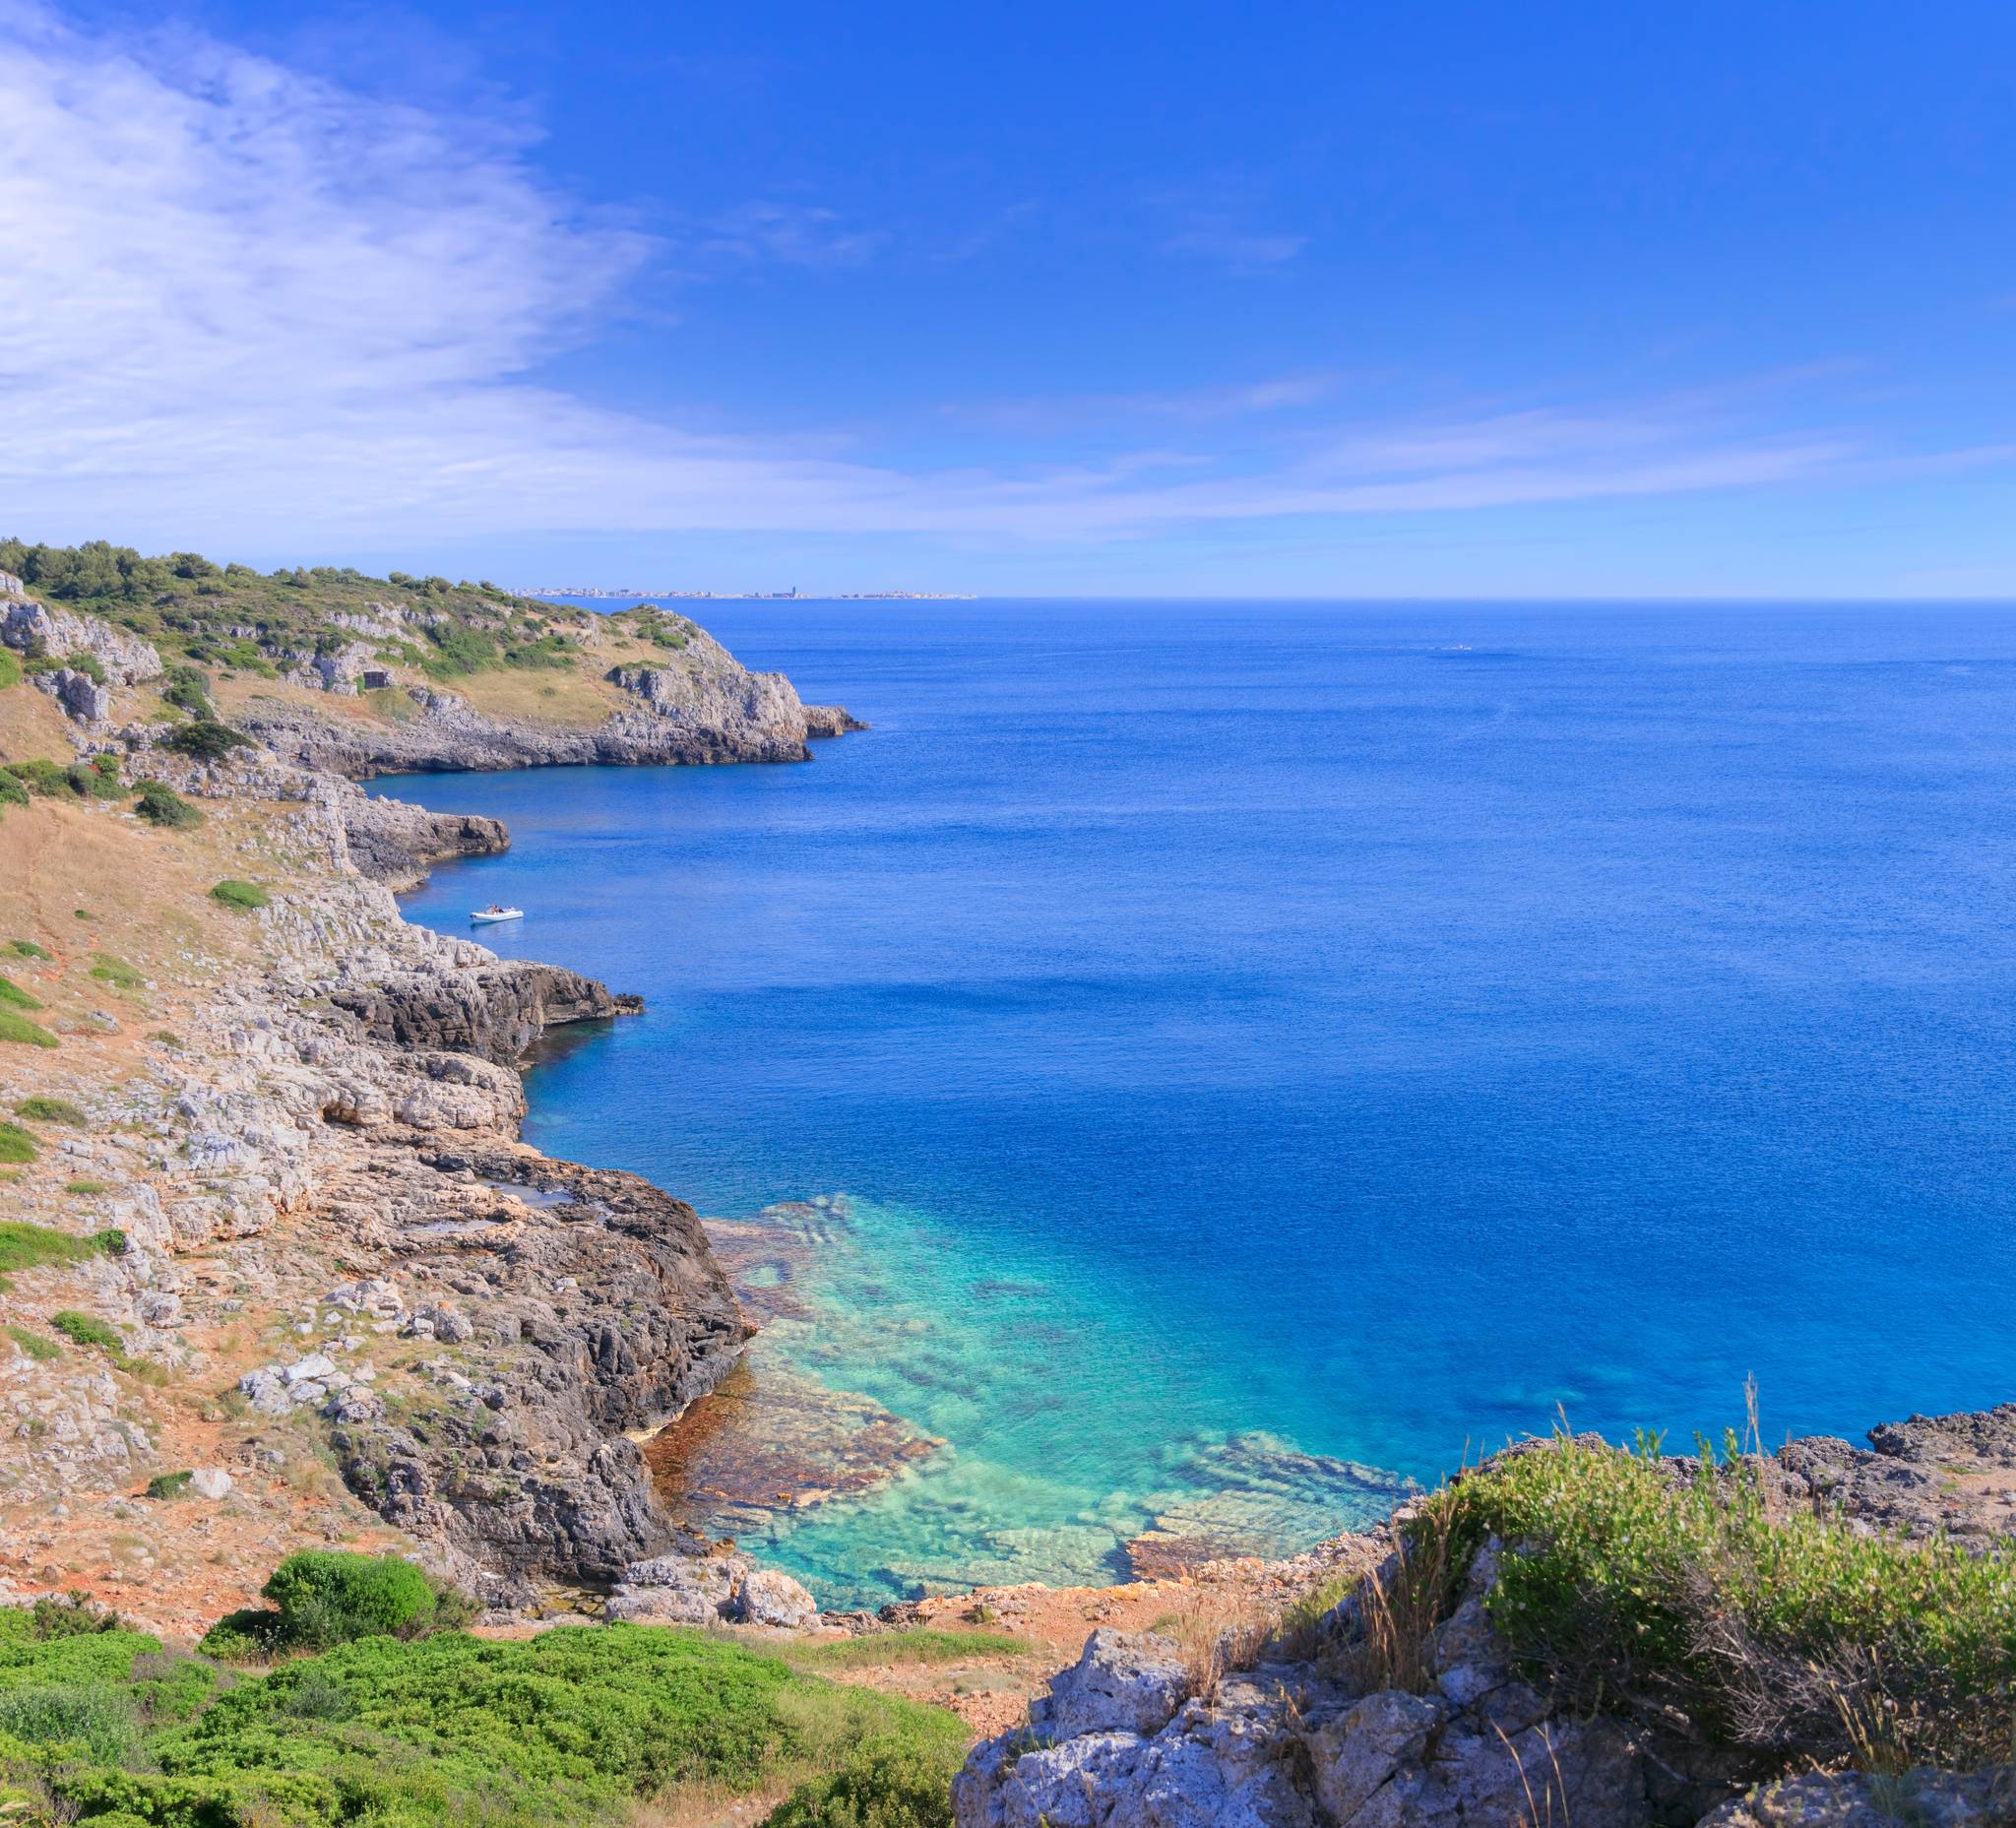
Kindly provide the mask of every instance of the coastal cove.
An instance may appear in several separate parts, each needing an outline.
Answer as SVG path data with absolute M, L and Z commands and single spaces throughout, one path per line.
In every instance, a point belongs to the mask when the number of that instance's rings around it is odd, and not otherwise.
M 508 853 L 440 867 L 407 912 L 447 933 L 491 899 L 529 910 L 523 928 L 479 937 L 645 995 L 645 1015 L 554 1044 L 528 1080 L 528 1140 L 557 1157 L 639 1172 L 707 1213 L 746 1220 L 779 1202 L 846 1197 L 793 1215 L 793 1304 L 757 1342 L 754 1367 L 860 1393 L 938 1445 L 864 1496 L 736 1521 L 744 1546 L 805 1578 L 827 1605 L 1016 1579 L 1111 1580 L 1143 1531 L 1283 1551 L 1367 1519 L 1392 1501 L 1371 1467 L 1421 1480 L 1564 1411 L 1578 1428 L 1720 1429 L 1756 1374 L 1767 1435 L 1859 1431 L 1869 1417 L 1998 1401 L 2016 1328 L 1999 1293 L 2016 1262 L 2008 1111 L 2016 940 L 2005 915 L 2016 632 L 1990 609 L 980 604 L 932 613 L 899 604 L 718 603 L 708 625 L 740 658 L 870 722 L 804 767 L 556 770 L 384 779 L 372 790 L 508 824 Z

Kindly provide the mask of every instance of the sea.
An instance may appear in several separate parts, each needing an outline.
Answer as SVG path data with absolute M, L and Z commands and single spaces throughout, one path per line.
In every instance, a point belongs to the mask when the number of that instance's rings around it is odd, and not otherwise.
M 910 1432 L 889 1476 L 739 1520 L 740 1542 L 844 1606 L 1016 1579 L 1115 1581 L 1154 1549 L 1292 1552 L 1511 1439 L 1564 1426 L 1687 1448 L 1757 1412 L 1767 1441 L 2016 1398 L 2016 615 L 2005 606 L 801 600 L 710 602 L 701 619 L 742 659 L 870 722 L 801 766 L 548 770 L 384 780 L 373 790 L 508 822 L 510 852 L 440 867 L 408 912 L 447 933 L 493 898 L 528 914 L 483 943 L 573 967 L 647 997 L 646 1014 L 568 1036 L 529 1077 L 528 1139 L 556 1156 L 641 1172 L 710 1215 L 776 1226 L 795 1241 L 790 1293 L 751 1351 L 755 1376 L 849 1393 Z

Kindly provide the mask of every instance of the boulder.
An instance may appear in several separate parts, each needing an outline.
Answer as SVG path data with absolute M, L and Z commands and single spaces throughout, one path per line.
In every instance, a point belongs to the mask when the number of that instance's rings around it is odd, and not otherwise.
M 792 1629 L 802 1627 L 817 1615 L 817 1606 L 812 1596 L 798 1581 L 777 1570 L 753 1567 L 744 1572 L 736 1584 L 725 1616 L 739 1623 Z
M 1101 1628 L 1090 1635 L 1077 1663 L 1052 1678 L 1047 1695 L 1031 1706 L 1031 1727 L 1040 1738 L 1055 1741 L 1087 1733 L 1121 1732 L 1147 1735 L 1160 1732 L 1181 1705 L 1188 1693 L 1188 1680 L 1177 1645 L 1165 1637 Z
M 2016 1768 L 2005 1765 L 1963 1774 L 1922 1769 L 1891 1778 L 1858 1773 L 1806 1775 L 1764 1786 L 1718 1808 L 1703 1820 L 1700 1828 L 2005 1828 L 2016 1819 Z

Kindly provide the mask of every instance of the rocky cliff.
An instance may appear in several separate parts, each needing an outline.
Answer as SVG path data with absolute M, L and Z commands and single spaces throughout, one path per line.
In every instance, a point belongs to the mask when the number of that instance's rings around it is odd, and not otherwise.
M 114 754 L 128 777 L 168 785 L 204 813 L 196 832 L 168 836 L 90 797 L 54 817 L 93 884 L 112 872 L 256 876 L 269 903 L 230 920 L 231 961 L 189 941 L 188 886 L 141 889 L 128 914 L 82 933 L 49 924 L 59 901 L 102 896 L 54 886 L 50 844 L 10 819 L 0 842 L 25 845 L 3 902 L 48 995 L 64 998 L 54 1063 L 0 1052 L 0 1096 L 52 1093 L 87 1125 L 59 1162 L 36 1166 L 12 1202 L 56 1236 L 97 1223 L 124 1247 L 1 1281 L 0 1400 L 30 1418 L 0 1457 L 0 1512 L 51 1490 L 106 1499 L 170 1451 L 213 1457 L 202 1490 L 255 1507 L 270 1532 L 308 1467 L 327 1455 L 351 1498 L 495 1607 L 521 1606 L 551 1587 L 666 1587 L 698 1549 L 666 1518 L 637 1444 L 716 1385 L 738 1359 L 748 1327 L 692 1209 L 634 1176 L 551 1161 L 520 1143 L 521 1062 L 551 1028 L 634 1014 L 640 1003 L 562 968 L 515 961 L 406 924 L 386 887 L 417 881 L 431 859 L 505 849 L 501 824 L 367 796 L 350 778 L 392 768 L 489 768 L 563 761 L 667 762 L 803 759 L 808 735 L 862 727 L 838 710 L 805 709 L 783 676 L 748 672 L 699 629 L 659 625 L 652 655 L 605 667 L 613 713 L 589 728 L 485 714 L 434 684 L 375 685 L 411 709 L 388 720 L 356 715 L 372 671 L 311 643 L 295 667 L 331 705 L 350 691 L 348 716 L 251 695 L 227 713 L 249 744 L 181 746 L 147 693 L 165 671 L 150 643 L 98 617 L 47 607 L 8 579 L 0 634 L 68 715 L 76 752 Z M 693 1579 L 723 1579 L 723 1617 L 805 1617 L 811 1602 L 782 1576 L 702 1556 Z M 136 1058 L 106 982 L 153 1002 L 158 985 L 109 949 L 160 958 L 194 997 Z M 168 1448 L 189 1426 L 128 1388 L 150 1366 L 169 1385 L 232 1370 L 234 1410 L 206 1411 L 206 1444 Z M 94 1373 L 34 1343 L 79 1303 L 117 1330 L 119 1349 Z M 51 1525 L 0 1528 L 51 1559 L 90 1553 L 66 1503 Z M 272 641 L 225 629 L 220 635 L 291 664 Z M 351 631 L 390 639 L 410 621 Z

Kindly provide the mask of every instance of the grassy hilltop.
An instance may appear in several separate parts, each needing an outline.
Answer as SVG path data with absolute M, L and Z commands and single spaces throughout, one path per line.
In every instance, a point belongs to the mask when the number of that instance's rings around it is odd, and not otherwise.
M 369 622 L 389 607 L 414 613 L 410 637 L 378 637 L 373 649 L 387 662 L 441 681 L 495 669 L 570 670 L 584 656 L 576 636 L 583 612 L 507 592 L 490 583 L 393 572 L 381 579 L 347 567 L 284 568 L 269 573 L 186 551 L 152 557 L 100 540 L 66 548 L 10 539 L 0 539 L 0 569 L 21 577 L 32 595 L 76 611 L 95 615 L 152 641 L 172 665 L 173 659 L 270 678 L 278 675 L 269 656 L 275 648 L 301 647 L 326 653 L 359 639 L 339 617 Z M 609 625 L 662 651 L 683 649 L 696 628 L 688 619 L 643 605 L 605 618 Z

